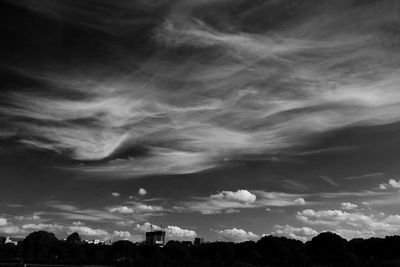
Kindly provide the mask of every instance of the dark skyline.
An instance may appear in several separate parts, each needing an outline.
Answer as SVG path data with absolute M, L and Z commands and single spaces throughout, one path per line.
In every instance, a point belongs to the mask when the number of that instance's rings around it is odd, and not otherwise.
M 1 1 L 0 136 L 0 235 L 23 236 L 34 230 L 52 231 L 60 238 L 77 231 L 85 239 L 126 239 L 141 241 L 150 224 L 165 226 L 167 239 L 192 240 L 197 236 L 210 240 L 240 241 L 257 240 L 263 235 L 273 234 L 306 241 L 327 229 L 348 239 L 400 234 L 399 189 L 400 116 L 399 35 L 400 4 L 395 1 L 349 0 L 330 1 L 298 0 L 231 1 L 137 0 L 65 0 L 55 1 L 23 0 L 19 1 Z

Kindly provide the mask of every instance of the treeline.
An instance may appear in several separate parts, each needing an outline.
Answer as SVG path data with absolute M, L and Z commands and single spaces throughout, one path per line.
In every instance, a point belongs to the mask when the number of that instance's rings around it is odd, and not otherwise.
M 190 242 L 170 241 L 162 248 L 133 243 L 129 241 L 118 241 L 110 245 L 98 245 L 82 242 L 78 234 L 72 234 L 65 240 L 58 240 L 54 234 L 43 231 L 30 233 L 19 245 L 6 244 L 0 245 L 0 262 L 28 263 L 39 264 L 86 265 L 90 264 L 122 267 L 135 266 L 152 266 L 156 267 L 179 266 L 235 266 L 302 267 L 316 266 L 361 267 L 374 266 L 378 267 L 400 266 L 400 236 L 393 236 L 382 238 L 356 239 L 348 241 L 336 234 L 328 232 L 322 233 L 305 243 L 284 237 L 266 236 L 256 242 L 250 241 L 240 243 L 218 242 L 208 243 L 195 246 Z

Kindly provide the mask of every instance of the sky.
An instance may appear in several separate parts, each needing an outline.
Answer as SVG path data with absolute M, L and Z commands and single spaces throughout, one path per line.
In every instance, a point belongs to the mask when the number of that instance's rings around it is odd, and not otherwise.
M 168 240 L 192 240 L 197 236 L 210 241 L 219 240 L 238 242 L 258 239 L 264 235 L 284 236 L 306 241 L 323 231 L 333 231 L 347 239 L 400 234 L 400 87 L 400 2 L 389 0 L 135 0 L 30 0 L 12 1 L 3 0 L 0 4 L 1 37 L 0 52 L 0 235 L 22 237 L 35 230 L 52 231 L 61 239 L 76 231 L 85 239 L 141 241 L 151 225 L 165 229 Z

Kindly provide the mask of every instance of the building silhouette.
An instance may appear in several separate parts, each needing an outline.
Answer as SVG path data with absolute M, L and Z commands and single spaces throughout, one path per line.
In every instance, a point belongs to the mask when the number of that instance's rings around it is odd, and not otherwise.
M 23 238 L 13 238 L 8 236 L 6 237 L 0 236 L 0 245 L 9 244 L 17 245 L 23 242 Z
M 198 246 L 199 245 L 203 244 L 204 242 L 204 238 L 196 237 L 194 241 L 194 245 Z
M 161 247 L 165 245 L 165 231 L 159 230 L 155 231 L 146 232 L 146 244 L 148 245 L 155 246 L 159 246 Z

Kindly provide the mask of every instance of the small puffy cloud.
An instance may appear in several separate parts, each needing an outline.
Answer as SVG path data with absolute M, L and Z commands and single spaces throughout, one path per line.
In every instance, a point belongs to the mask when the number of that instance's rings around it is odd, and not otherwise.
M 6 218 L 0 218 L 0 226 L 4 226 L 7 225 L 8 222 Z
M 390 180 L 386 183 L 379 184 L 378 188 L 381 190 L 386 190 L 392 188 L 396 189 L 400 189 L 400 180 L 398 181 L 394 179 L 388 179 Z
M 12 225 L 8 225 L 0 227 L 0 233 L 10 235 L 21 234 L 25 234 L 26 232 L 27 231 L 22 229 L 18 226 Z
M 345 202 L 341 203 L 341 209 L 348 210 L 350 210 L 358 208 L 358 205 L 348 202 Z
M 253 194 L 247 190 L 238 190 L 236 191 L 223 191 L 217 194 L 209 196 L 211 197 L 209 198 L 216 199 L 222 199 L 230 201 L 235 201 L 245 203 L 254 203 L 256 199 L 256 195 L 254 194 Z
M 385 184 L 380 184 L 379 187 L 380 190 L 386 190 L 387 189 L 387 185 Z
M 225 241 L 234 242 L 240 242 L 252 240 L 254 241 L 259 239 L 261 237 L 260 236 L 251 232 L 246 232 L 245 230 L 236 228 L 231 228 L 233 229 L 217 230 L 216 232 L 219 237 L 220 238 Z
M 143 188 L 140 188 L 138 192 L 139 195 L 144 196 L 147 194 L 147 190 Z
M 196 232 L 192 230 L 184 229 L 181 228 L 177 226 L 167 226 L 167 227 L 165 230 L 168 237 L 172 239 L 179 240 L 184 240 L 188 239 L 191 240 L 195 237 L 197 236 Z
M 393 224 L 400 225 L 400 215 L 390 215 L 385 218 L 385 222 L 388 223 Z
M 82 235 L 87 236 L 106 236 L 110 235 L 104 230 L 100 229 L 96 229 L 86 226 L 79 226 L 73 225 L 75 226 L 70 226 L 69 229 L 72 232 L 77 232 Z
M 302 198 L 298 198 L 294 200 L 294 203 L 301 205 L 305 205 L 306 203 L 304 199 Z
M 130 238 L 133 236 L 129 233 L 131 232 L 125 231 L 113 231 L 113 237 L 125 240 L 131 239 Z
M 166 233 L 167 237 L 171 239 L 178 240 L 191 240 L 198 235 L 196 233 L 194 230 L 184 229 L 178 226 L 167 226 L 167 227 L 163 229 Z M 141 225 L 139 224 L 136 225 L 135 230 L 142 233 L 147 232 L 151 230 L 161 230 L 160 226 L 150 224 L 149 222 L 146 222 Z
M 393 179 L 390 179 L 388 183 L 392 188 L 400 188 L 400 181 L 397 181 Z
M 288 237 L 289 238 L 300 240 L 304 242 L 308 240 L 312 237 L 318 234 L 319 233 L 315 230 L 311 228 L 307 227 L 295 227 L 288 225 L 283 225 L 285 226 L 279 225 L 274 225 L 275 231 L 271 233 L 272 235 Z
M 151 223 L 147 222 L 145 222 L 145 223 L 141 225 L 139 224 L 136 225 L 135 230 L 141 232 L 146 232 L 151 230 L 151 229 L 155 230 L 159 230 L 161 229 L 160 227 L 156 225 L 152 225 Z
M 5 218 L 0 218 L 0 233 L 3 234 L 9 235 L 20 234 L 25 234 L 26 232 L 26 230 L 22 229 L 18 226 L 12 224 Z
M 114 197 L 119 197 L 120 195 L 121 194 L 117 192 L 113 192 L 110 194 Z

